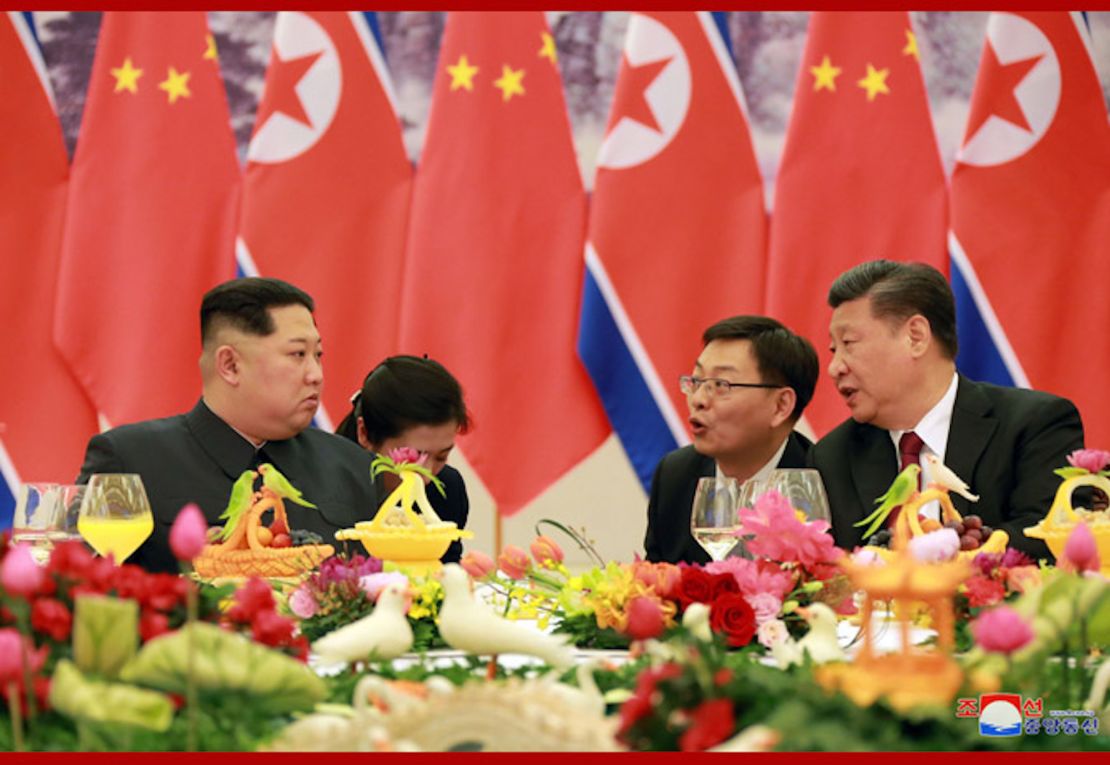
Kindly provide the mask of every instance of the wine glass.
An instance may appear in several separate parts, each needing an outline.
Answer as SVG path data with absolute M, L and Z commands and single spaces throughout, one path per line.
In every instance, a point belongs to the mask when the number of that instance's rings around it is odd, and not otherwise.
M 112 556 L 117 565 L 127 559 L 153 533 L 153 517 L 150 505 L 140 476 L 136 474 L 92 474 L 80 508 L 77 528 L 81 535 L 97 553 L 104 557 Z
M 13 516 L 12 542 L 27 544 L 35 561 L 44 565 L 48 560 L 55 544 L 63 541 L 80 538 L 76 528 L 76 517 L 67 513 L 72 490 L 78 487 L 60 485 L 55 483 L 26 483 L 21 486 Z
M 740 485 L 735 479 L 725 478 L 703 477 L 698 480 L 694 496 L 691 515 L 691 532 L 693 537 L 715 562 L 723 560 L 740 540 L 734 534 L 739 529 L 737 514 Z
M 831 518 L 828 498 L 819 471 L 815 469 L 777 469 L 772 471 L 764 483 L 764 491 L 776 490 L 785 497 L 796 510 L 800 510 L 809 521 L 822 520 L 830 522 Z

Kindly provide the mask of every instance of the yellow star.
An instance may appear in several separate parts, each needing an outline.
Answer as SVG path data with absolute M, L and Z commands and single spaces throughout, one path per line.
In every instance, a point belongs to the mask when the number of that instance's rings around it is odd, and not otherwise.
M 478 67 L 470 65 L 465 55 L 461 55 L 458 62 L 454 65 L 448 65 L 446 68 L 452 78 L 450 89 L 453 91 L 461 87 L 469 91 L 473 91 L 473 78 L 479 70 Z
M 836 67 L 832 65 L 828 56 L 823 57 L 820 66 L 811 66 L 810 71 L 815 78 L 814 85 L 814 92 L 824 89 L 831 91 L 836 91 L 835 79 L 842 71 L 840 67 Z
M 170 104 L 174 104 L 179 97 L 190 97 L 191 93 L 188 87 L 189 72 L 179 73 L 174 67 L 169 67 L 168 72 L 167 79 L 158 84 L 158 88 L 163 90 L 167 93 Z
M 904 55 L 912 56 L 916 59 L 920 60 L 916 37 L 912 30 L 906 29 L 905 33 L 907 41 L 906 46 L 901 50 Z
M 513 95 L 523 95 L 525 92 L 522 82 L 526 70 L 513 70 L 508 65 L 503 65 L 501 77 L 494 82 L 494 86 L 498 88 L 502 91 L 503 101 L 509 101 Z
M 868 62 L 866 76 L 858 81 L 857 85 L 867 91 L 867 97 L 869 102 L 873 100 L 878 93 L 889 94 L 890 90 L 886 83 L 886 79 L 889 74 L 889 69 L 877 70 Z
M 206 34 L 206 49 L 202 57 L 207 60 L 217 60 L 217 49 L 215 39 L 212 34 Z
M 553 64 L 557 63 L 557 54 L 554 37 L 549 32 L 541 32 L 542 43 L 541 48 L 538 52 L 538 56 L 542 58 L 548 58 Z
M 133 94 L 137 94 L 137 83 L 139 78 L 144 73 L 142 69 L 134 68 L 133 64 L 130 58 L 126 57 L 121 67 L 110 69 L 111 75 L 116 78 L 116 83 L 113 92 L 118 93 L 125 90 Z

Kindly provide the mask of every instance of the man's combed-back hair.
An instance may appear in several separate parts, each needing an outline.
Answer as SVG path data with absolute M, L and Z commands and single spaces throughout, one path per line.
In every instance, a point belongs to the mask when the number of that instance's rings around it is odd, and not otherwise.
M 312 297 L 302 290 L 282 280 L 270 278 L 248 277 L 225 282 L 206 292 L 201 304 L 200 319 L 202 344 L 208 345 L 220 326 L 229 326 L 248 334 L 266 336 L 275 331 L 275 325 L 268 309 L 300 304 L 313 313 L 315 305 Z

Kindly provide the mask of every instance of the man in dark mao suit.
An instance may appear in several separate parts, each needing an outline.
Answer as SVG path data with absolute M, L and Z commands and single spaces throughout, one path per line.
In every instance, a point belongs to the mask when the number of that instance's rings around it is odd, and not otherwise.
M 875 507 L 874 500 L 887 490 L 902 465 L 915 461 L 922 466 L 921 486 L 933 479 L 926 455 L 934 455 L 981 497 L 975 504 L 953 493 L 953 503 L 960 514 L 979 514 L 986 526 L 1007 531 L 1011 545 L 1035 557 L 1050 557 L 1044 544 L 1021 533 L 1045 516 L 1060 481 L 1052 470 L 1065 465 L 1068 453 L 1083 447 L 1083 429 L 1079 413 L 1071 401 L 1046 393 L 974 382 L 956 373 L 954 360 L 957 352 L 954 299 L 948 283 L 938 271 L 927 265 L 873 261 L 844 272 L 830 288 L 832 361 L 828 369 L 852 416 L 823 438 L 810 454 L 814 465 L 821 471 L 830 499 L 833 529 L 838 545 L 849 549 L 864 542 L 861 528 L 854 525 Z
M 372 517 L 377 508 L 376 494 L 370 474 L 370 455 L 349 440 L 309 427 L 319 405 L 323 379 L 321 340 L 313 319 L 313 299 L 296 287 L 275 279 L 245 278 L 221 284 L 206 294 L 201 305 L 202 352 L 201 356 L 202 398 L 190 412 L 177 416 L 121 426 L 91 438 L 78 481 L 84 484 L 93 473 L 120 472 L 140 474 L 149 497 L 156 524 L 152 535 L 128 561 L 152 571 L 177 571 L 176 563 L 168 547 L 168 530 L 183 504 L 197 502 L 209 523 L 217 526 L 234 482 L 243 471 L 269 461 L 319 509 L 315 510 L 286 502 L 290 528 L 314 531 L 332 543 L 335 531 Z
M 774 468 L 805 467 L 811 442 L 792 429 L 812 397 L 818 373 L 818 359 L 811 344 L 775 320 L 760 316 L 737 316 L 714 324 L 703 333 L 704 347 L 695 364 L 693 375 L 683 377 L 680 382 L 687 398 L 694 443 L 671 452 L 662 459 L 653 476 L 649 502 L 645 552 L 649 562 L 707 562 L 710 557 L 692 537 L 690 527 L 693 496 L 699 478 L 720 475 L 743 481 L 767 476 Z

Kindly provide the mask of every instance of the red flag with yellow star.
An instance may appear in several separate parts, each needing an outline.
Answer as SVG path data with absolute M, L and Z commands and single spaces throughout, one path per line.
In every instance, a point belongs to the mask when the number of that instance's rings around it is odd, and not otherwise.
M 946 185 L 909 14 L 905 12 L 814 12 L 811 19 L 783 155 L 775 186 L 768 268 L 767 312 L 814 342 L 825 370 L 830 360 L 827 339 L 831 311 L 826 302 L 828 289 L 839 274 L 858 263 L 880 258 L 926 262 L 947 273 L 946 234 Z M 805 417 L 818 436 L 849 416 L 831 381 L 823 374 Z
M 359 12 L 282 12 L 278 14 L 267 80 L 247 158 L 239 256 L 243 271 L 286 279 L 308 291 L 317 301 L 316 319 L 328 350 L 324 403 L 317 416 L 325 427 L 338 422 L 350 408 L 349 398 L 377 362 L 396 351 L 405 237 L 412 190 L 412 166 L 406 154 L 384 59 L 365 16 Z
M 106 12 L 103 19 L 73 166 L 60 275 L 55 341 L 102 414 L 113 425 L 184 411 L 200 393 L 197 361 L 200 351 L 198 311 L 203 292 L 234 274 L 234 239 L 240 178 L 225 91 L 204 12 L 153 13 Z
M 96 412 L 50 340 L 68 173 L 68 158 L 41 55 L 23 14 L 12 12 L 0 15 L 0 122 L 4 127 L 4 140 L 0 148 L 0 236 L 5 254 L 0 259 L 0 305 L 4 306 L 4 320 L 0 325 L 0 343 L 15 352 L 0 377 L 0 528 L 9 527 L 20 481 L 68 481 L 77 473 L 87 439 L 96 432 Z
M 437 70 L 426 142 L 415 186 L 405 279 L 402 345 L 406 352 L 430 354 L 459 377 L 476 425 L 461 441 L 462 450 L 493 496 L 502 515 L 514 514 L 599 445 L 609 433 L 605 416 L 575 349 L 586 217 L 586 198 L 575 158 L 553 40 L 542 12 L 449 14 Z

